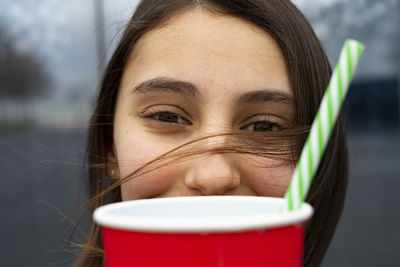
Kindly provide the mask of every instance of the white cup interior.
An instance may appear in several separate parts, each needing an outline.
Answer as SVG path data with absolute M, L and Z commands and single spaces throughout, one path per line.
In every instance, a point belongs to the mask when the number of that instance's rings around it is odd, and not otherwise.
M 309 204 L 304 203 L 301 209 L 293 212 L 280 212 L 283 203 L 283 199 L 277 198 L 242 196 L 204 196 L 202 197 L 181 197 L 150 199 L 129 201 L 111 204 L 103 206 L 97 209 L 94 214 L 94 220 L 102 226 L 120 229 L 154 232 L 222 232 L 241 231 L 255 229 L 264 229 L 268 228 L 301 223 L 305 221 L 311 217 L 313 210 Z

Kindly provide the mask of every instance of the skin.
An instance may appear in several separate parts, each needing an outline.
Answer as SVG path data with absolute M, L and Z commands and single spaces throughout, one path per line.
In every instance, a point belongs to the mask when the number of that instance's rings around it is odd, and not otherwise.
M 256 130 L 277 131 L 291 126 L 294 110 L 292 104 L 260 100 L 255 103 L 250 103 L 243 100 L 244 96 L 257 93 L 256 99 L 274 92 L 288 97 L 292 96 L 290 81 L 282 52 L 274 39 L 264 31 L 241 19 L 212 13 L 203 9 L 195 9 L 175 16 L 161 26 L 147 33 L 140 39 L 125 68 L 117 99 L 114 123 L 114 140 L 113 153 L 108 157 L 117 163 L 117 168 L 110 173 L 116 179 L 128 176 L 143 164 L 180 145 L 200 137 L 232 131 L 252 131 Z M 121 184 L 122 200 L 160 197 L 212 195 L 254 195 L 280 197 L 284 195 L 295 166 L 279 164 L 272 159 L 228 153 L 222 154 L 205 153 L 171 165 L 165 166 Z M 220 136 L 193 144 L 204 149 L 228 142 L 228 137 Z M 191 83 L 191 88 L 183 89 L 182 82 Z M 178 89 L 171 85 L 171 81 L 179 81 Z M 262 168 L 275 163 L 275 168 Z M 242 97 L 243 102 L 237 101 Z

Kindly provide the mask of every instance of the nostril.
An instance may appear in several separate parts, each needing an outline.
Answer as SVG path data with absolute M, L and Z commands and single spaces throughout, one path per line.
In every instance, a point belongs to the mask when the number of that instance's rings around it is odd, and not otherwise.
M 231 181 L 234 180 L 230 177 L 204 177 L 200 178 L 196 178 L 194 181 L 194 188 L 197 189 L 206 195 L 220 195 L 233 188 L 234 183 Z

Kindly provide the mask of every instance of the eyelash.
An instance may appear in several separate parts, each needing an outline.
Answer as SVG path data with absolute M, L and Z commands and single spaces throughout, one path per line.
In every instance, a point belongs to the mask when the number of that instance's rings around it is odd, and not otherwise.
M 248 124 L 240 128 L 242 130 L 249 127 L 249 126 L 253 126 L 252 129 L 254 131 L 258 131 L 254 129 L 256 124 L 260 124 L 262 123 L 267 124 L 267 127 L 263 127 L 269 130 L 264 130 L 273 132 L 280 131 L 288 128 L 275 121 L 269 119 L 265 119 L 263 120 L 259 120 Z
M 180 116 L 173 112 L 169 111 L 155 111 L 141 116 L 144 117 L 142 118 L 155 121 L 156 123 L 168 125 L 174 124 L 191 125 L 193 124 L 187 119 L 181 116 Z M 156 116 L 160 116 L 161 115 L 165 115 L 176 116 L 177 118 L 177 122 L 173 121 L 171 121 L 161 120 L 160 118 L 156 118 Z
M 166 111 L 158 110 L 160 111 L 155 111 L 141 116 L 145 119 L 148 119 L 153 121 L 159 124 L 166 125 L 176 124 L 179 125 L 192 125 L 192 123 L 187 119 L 181 116 L 180 116 L 173 112 L 165 110 Z M 268 131 L 280 131 L 288 128 L 284 126 L 280 124 L 280 123 L 270 119 L 263 119 L 265 120 L 261 120 L 255 121 L 244 126 L 239 129 L 243 130 L 251 126 L 252 130 L 255 131 L 256 124 L 262 123 L 267 124 L 266 128 L 264 124 L 264 128 L 269 129 L 271 129 Z M 158 116 L 163 115 L 172 116 L 176 117 L 176 121 L 171 121 L 163 120 Z

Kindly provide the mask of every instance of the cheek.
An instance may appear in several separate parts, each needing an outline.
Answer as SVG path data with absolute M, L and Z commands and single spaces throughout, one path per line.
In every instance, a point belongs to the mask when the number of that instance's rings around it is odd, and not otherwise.
M 170 149 L 162 145 L 135 136 L 135 141 L 128 140 L 124 142 L 115 143 L 116 147 L 120 176 L 122 179 L 126 178 L 128 179 L 121 184 L 122 201 L 145 198 L 149 198 L 164 192 L 174 184 L 178 171 L 176 166 L 166 166 L 158 168 L 157 167 L 164 163 L 158 160 L 156 164 L 151 164 L 143 168 L 143 165 L 153 160 Z
M 120 173 L 120 177 L 126 177 L 136 170 L 144 164 L 154 158 L 162 152 L 158 153 L 156 147 L 142 146 L 140 142 L 136 143 L 133 142 L 128 144 L 122 144 L 116 145 L 118 162 L 119 169 Z
M 123 201 L 139 199 L 152 198 L 165 193 L 173 187 L 177 180 L 177 171 L 176 167 L 170 166 L 166 166 L 168 167 L 163 167 L 127 181 L 121 185 L 121 192 Z
M 115 146 L 120 174 L 120 177 L 127 177 L 143 165 L 171 149 L 163 143 L 153 141 L 147 134 L 140 130 L 140 128 L 136 123 L 132 123 L 129 119 L 124 120 L 120 119 L 120 121 L 116 120 L 114 131 L 114 146 Z
M 245 173 L 244 177 L 245 181 L 251 189 L 261 196 L 279 197 L 283 197 L 290 183 L 294 170 L 295 166 L 291 164 L 284 163 L 276 160 L 257 157 L 247 156 L 244 165 L 244 169 L 243 173 Z

